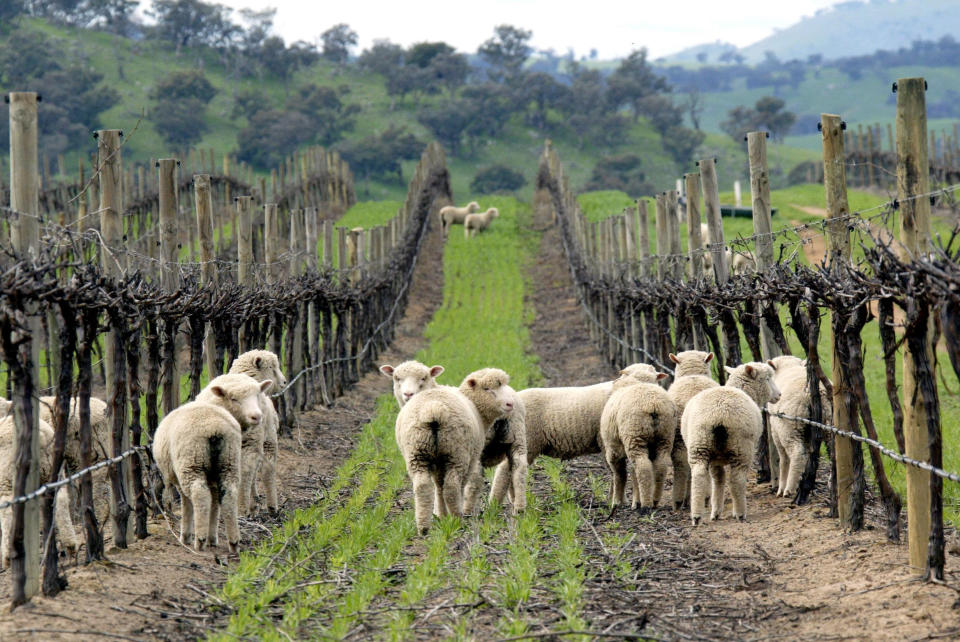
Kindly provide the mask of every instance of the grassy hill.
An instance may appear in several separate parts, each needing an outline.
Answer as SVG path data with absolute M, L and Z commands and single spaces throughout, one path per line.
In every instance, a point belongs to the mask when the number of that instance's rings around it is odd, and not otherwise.
M 425 142 L 432 136 L 417 120 L 418 111 L 441 99 L 432 97 L 398 102 L 393 110 L 383 77 L 350 66 L 340 67 L 324 60 L 297 72 L 286 85 L 275 78 L 234 78 L 213 50 L 185 48 L 178 55 L 166 44 L 150 41 L 136 41 L 104 33 L 54 25 L 38 19 L 26 19 L 19 28 L 40 30 L 55 40 L 62 49 L 104 75 L 104 82 L 118 91 L 122 100 L 100 116 L 103 127 L 124 129 L 127 139 L 124 162 L 142 162 L 179 153 L 163 141 L 150 120 L 155 103 L 148 95 L 157 81 L 173 71 L 201 68 L 218 92 L 210 103 L 204 119 L 208 128 L 197 148 L 216 150 L 218 154 L 237 151 L 237 135 L 247 124 L 244 117 L 233 118 L 234 97 L 238 91 L 255 89 L 264 93 L 271 106 L 280 108 L 297 88 L 308 83 L 334 88 L 348 86 L 350 91 L 344 100 L 361 106 L 354 129 L 346 138 L 358 140 L 392 126 L 402 126 Z M 454 191 L 458 198 L 469 191 L 469 183 L 478 170 L 493 163 L 503 163 L 523 173 L 528 182 L 518 195 L 525 198 L 530 195 L 544 134 L 524 125 L 517 116 L 510 121 L 499 138 L 487 140 L 473 154 L 449 159 Z M 576 141 L 564 134 L 550 133 L 556 145 L 561 148 L 574 186 L 584 185 L 597 159 L 608 154 L 639 150 L 647 180 L 659 190 L 671 188 L 680 171 L 661 147 L 660 138 L 643 119 L 631 129 L 629 137 L 618 150 L 586 146 L 580 149 Z M 358 181 L 358 196 L 365 200 L 400 199 L 405 193 L 405 184 L 415 163 L 404 163 L 404 181 Z M 732 166 L 743 166 L 743 153 L 719 137 L 709 136 L 704 146 L 702 156 L 720 156 Z M 770 154 L 786 164 L 808 159 L 809 153 L 784 148 L 783 153 Z M 80 154 L 75 152 L 67 156 L 67 167 L 76 167 Z M 93 139 L 83 156 L 96 151 Z

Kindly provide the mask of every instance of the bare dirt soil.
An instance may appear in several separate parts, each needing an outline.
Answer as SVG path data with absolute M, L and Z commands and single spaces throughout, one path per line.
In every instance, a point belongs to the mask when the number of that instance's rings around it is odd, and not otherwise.
M 151 537 L 133 542 L 127 550 L 118 550 L 107 540 L 107 561 L 87 565 L 66 562 L 67 589 L 55 598 L 35 597 L 31 604 L 0 614 L 0 640 L 98 640 L 117 639 L 140 640 L 190 640 L 205 636 L 218 617 L 205 606 L 217 599 L 210 596 L 225 579 L 231 557 L 224 548 L 198 553 L 178 543 L 179 521 L 172 516 L 169 524 L 162 518 L 151 518 L 148 529 Z M 389 390 L 389 384 L 378 371 L 372 370 L 329 407 L 299 413 L 299 426 L 280 439 L 278 487 L 281 495 L 281 515 L 273 517 L 264 509 L 253 520 L 241 520 L 241 548 L 248 548 L 274 525 L 282 522 L 283 513 L 311 504 L 327 485 L 338 465 L 350 455 L 360 428 L 372 418 L 377 397 Z M 393 363 L 405 360 L 424 345 L 423 330 L 442 300 L 442 244 L 438 226 L 432 223 L 414 272 L 408 306 L 397 328 L 395 342 L 378 359 L 378 363 Z M 0 603 L 9 602 L 9 571 L 0 573 Z

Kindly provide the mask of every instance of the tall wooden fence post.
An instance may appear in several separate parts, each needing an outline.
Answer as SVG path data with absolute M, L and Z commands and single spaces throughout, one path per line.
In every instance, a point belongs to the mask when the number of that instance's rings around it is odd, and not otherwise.
M 850 241 L 847 221 L 843 218 L 849 214 L 845 171 L 844 126 L 839 115 L 821 114 L 821 123 L 823 146 L 824 178 L 828 223 L 828 269 L 836 275 L 850 260 Z M 834 453 L 836 472 L 837 509 L 841 525 L 849 529 L 852 524 L 853 507 L 851 503 L 851 495 L 854 485 L 853 460 L 853 450 L 860 447 L 846 437 L 834 436 Z M 836 353 L 837 338 L 835 327 L 830 335 L 833 348 L 833 425 L 842 430 L 850 430 L 850 423 L 847 401 L 850 397 L 850 387 Z
M 175 291 L 179 286 L 178 258 L 179 254 L 179 233 L 177 221 L 178 206 L 177 199 L 178 195 L 177 164 L 176 159 L 158 159 L 159 220 L 161 259 L 161 287 L 168 292 Z M 179 404 L 180 380 L 177 368 L 175 349 L 176 343 L 176 328 L 165 328 L 166 337 L 164 342 L 167 347 L 164 357 L 163 400 L 163 409 L 165 414 L 172 412 Z
M 930 250 L 930 202 L 924 195 L 929 192 L 925 83 L 924 78 L 902 78 L 897 81 L 897 106 L 896 125 L 898 198 L 900 205 L 900 249 L 901 259 L 908 262 L 920 257 Z M 928 543 L 931 533 L 930 509 L 931 505 L 930 472 L 906 466 L 908 541 L 910 566 L 917 572 L 923 572 L 928 563 Z M 930 461 L 927 426 L 927 412 L 915 376 L 916 355 L 906 345 L 903 351 L 904 436 L 907 456 L 922 461 Z M 928 347 L 927 360 L 932 363 L 928 327 L 928 338 L 924 343 Z
M 38 95 L 34 92 L 16 92 L 9 94 L 10 160 L 10 207 L 21 214 L 11 225 L 11 238 L 14 248 L 23 255 L 38 257 L 40 232 L 39 218 L 38 137 Z M 11 559 L 13 583 L 13 607 L 22 604 L 40 591 L 40 530 L 41 504 L 36 500 L 13 506 L 13 536 L 22 533 L 22 541 L 14 543 Z M 13 491 L 17 496 L 32 492 L 40 485 L 40 454 L 38 435 L 39 407 L 35 391 L 25 390 L 30 398 L 30 413 L 25 415 L 23 404 L 15 403 L 14 409 L 16 454 L 18 470 Z M 24 377 L 37 387 L 37 369 L 42 324 L 36 306 L 27 310 L 30 336 L 29 362 L 24 364 Z M 25 468 L 26 473 L 22 486 L 20 472 Z
M 237 252 L 238 256 L 237 281 L 239 285 L 249 287 L 253 282 L 253 220 L 252 216 L 253 204 L 253 197 L 248 195 L 236 197 L 237 223 Z M 248 351 L 251 347 L 246 328 L 242 325 L 239 329 L 238 338 L 240 353 Z
M 196 218 L 199 238 L 201 286 L 207 286 L 213 282 L 215 273 L 214 258 L 214 245 L 213 212 L 210 177 L 206 174 L 199 174 L 194 176 Z M 204 340 L 204 350 L 208 381 L 221 374 L 216 369 L 216 353 L 215 338 L 212 328 L 208 324 Z
M 684 175 L 686 198 L 686 208 L 687 234 L 690 277 L 692 282 L 700 281 L 703 277 L 703 241 L 701 233 L 700 196 L 700 184 L 699 175 L 695 173 L 688 173 Z M 693 333 L 693 347 L 697 350 L 711 350 L 701 328 L 694 324 Z

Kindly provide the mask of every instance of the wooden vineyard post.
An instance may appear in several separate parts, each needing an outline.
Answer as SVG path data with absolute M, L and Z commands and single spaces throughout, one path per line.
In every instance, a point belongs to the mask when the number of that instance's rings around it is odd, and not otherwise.
M 849 214 L 845 173 L 844 126 L 839 115 L 821 114 L 824 167 L 824 180 L 828 222 L 828 269 L 835 274 L 850 261 L 850 245 L 848 222 L 842 218 Z M 835 436 L 837 508 L 840 522 L 845 528 L 851 528 L 853 512 L 851 500 L 854 483 L 853 463 L 854 449 L 860 447 L 848 438 Z M 833 349 L 833 425 L 842 430 L 850 430 L 850 424 L 847 401 L 850 397 L 850 387 L 836 354 L 837 336 L 833 328 L 831 342 Z
M 724 285 L 729 278 L 730 267 L 725 250 L 725 239 L 719 200 L 719 191 L 715 165 L 715 159 L 703 159 L 698 162 L 701 188 L 704 204 L 704 214 L 712 242 L 709 247 L 711 255 L 715 280 L 718 285 Z
M 360 257 L 362 250 L 361 241 L 364 228 L 358 227 L 350 230 L 347 239 L 346 255 L 349 272 L 348 283 L 355 284 L 360 283 Z M 351 358 L 349 362 L 349 376 L 352 381 L 359 379 L 359 357 L 354 339 L 356 335 L 356 327 L 358 323 L 358 312 L 355 308 L 350 315 L 348 329 L 348 345 Z
M 307 246 L 304 212 L 303 208 L 290 211 L 289 251 L 290 257 L 290 277 L 294 278 L 302 274 Z M 291 362 L 290 377 L 296 376 L 304 368 L 303 340 L 307 318 L 297 310 L 298 321 L 293 334 L 293 348 L 291 352 Z M 290 411 L 291 416 L 295 418 L 295 411 L 298 404 L 304 403 L 307 377 L 300 377 L 299 383 L 292 387 L 293 396 Z
M 652 275 L 650 240 L 649 236 L 649 226 L 648 205 L 645 199 L 641 198 L 636 200 L 638 219 L 638 241 L 641 278 L 645 280 L 650 279 Z M 656 351 L 656 333 L 654 316 L 652 311 L 646 309 L 642 312 L 643 332 L 643 346 L 645 353 L 643 360 L 647 361 Z
M 280 268 L 278 264 L 279 246 L 279 239 L 278 212 L 276 203 L 270 202 L 264 204 L 264 277 L 266 283 L 272 285 L 278 281 L 280 273 Z M 274 352 L 283 364 L 282 345 L 282 337 L 281 316 L 276 313 L 273 317 L 272 329 L 270 339 L 270 351 Z M 279 416 L 283 417 L 285 413 L 281 411 Z
M 245 287 L 250 287 L 253 282 L 253 220 L 252 216 L 253 206 L 253 197 L 248 195 L 237 197 L 236 202 L 237 256 L 238 254 L 237 280 L 238 284 Z M 245 352 L 251 349 L 245 326 L 241 325 L 238 335 L 240 353 Z
M 703 240 L 701 236 L 701 220 L 699 203 L 700 191 L 699 176 L 695 173 L 688 173 L 684 175 L 686 198 L 686 212 L 688 251 L 690 270 L 690 280 L 695 283 L 703 279 Z M 695 350 L 702 350 L 709 351 L 709 346 L 700 328 L 694 326 L 693 331 L 693 345 Z
M 924 195 L 929 192 L 928 157 L 926 131 L 925 83 L 924 78 L 904 78 L 896 81 L 897 105 L 896 127 L 898 200 L 900 204 L 900 257 L 905 263 L 915 260 L 930 250 L 930 203 Z M 919 574 L 927 567 L 929 538 L 931 534 L 931 474 L 909 465 L 906 469 L 909 564 Z M 915 375 L 917 356 L 905 345 L 903 352 L 903 381 L 904 433 L 907 457 L 929 462 L 931 453 L 928 441 L 927 412 Z M 928 363 L 932 363 L 928 328 L 926 341 Z
M 317 208 L 312 206 L 305 209 L 305 224 L 306 252 L 304 256 L 304 264 L 307 270 L 320 271 L 320 256 L 318 250 L 318 242 L 319 222 Z M 317 305 L 315 301 L 307 301 L 307 355 L 310 366 L 314 367 L 319 363 L 318 352 L 318 340 L 319 330 Z M 317 388 L 316 382 L 320 381 L 323 373 L 321 369 L 314 368 L 310 376 L 310 385 L 305 386 L 307 396 L 304 402 L 311 406 L 315 404 Z
M 747 135 L 753 217 L 753 227 L 756 238 L 755 245 L 755 262 L 757 271 L 762 273 L 772 268 L 774 264 L 770 204 L 770 194 L 766 147 L 767 132 L 751 132 Z M 756 312 L 759 316 L 761 355 L 764 361 L 777 357 L 780 353 L 771 329 L 762 315 L 762 311 L 758 305 Z M 767 428 L 765 432 L 771 483 L 775 485 L 778 480 L 779 454 Z
M 195 204 L 199 241 L 201 286 L 207 286 L 213 282 L 215 273 L 214 256 L 213 208 L 211 191 L 210 176 L 205 174 L 194 175 Z M 216 352 L 215 339 L 212 327 L 208 326 L 204 341 L 205 364 L 207 369 L 208 381 L 220 374 L 216 369 Z
M 178 242 L 179 234 L 177 219 L 178 206 L 177 199 L 178 194 L 177 163 L 176 159 L 161 159 L 156 162 L 159 169 L 158 178 L 160 246 L 161 252 L 161 287 L 168 292 L 175 291 L 179 285 L 179 276 L 177 267 L 179 252 Z M 167 336 L 165 343 L 169 346 L 164 356 L 163 409 L 165 414 L 172 412 L 179 404 L 180 381 L 175 355 L 175 330 L 165 329 Z M 170 336 L 171 330 L 174 336 Z
M 633 208 L 627 208 L 624 213 L 625 219 L 625 240 L 626 278 L 631 281 L 638 276 L 638 264 L 637 241 L 639 232 L 637 211 Z M 630 362 L 639 362 L 643 360 L 642 352 L 635 348 L 643 345 L 641 314 L 631 305 L 629 323 L 629 335 L 631 347 Z
M 669 230 L 665 202 L 665 193 L 661 193 L 656 196 L 655 226 L 656 232 L 657 270 L 657 278 L 661 280 L 665 279 L 669 274 L 669 269 L 666 256 L 669 254 Z
M 671 190 L 666 193 L 665 198 L 669 239 L 669 247 L 670 259 L 669 264 L 671 267 L 670 276 L 678 282 L 682 281 L 684 270 L 684 262 L 682 254 L 682 247 L 680 231 L 679 212 L 679 194 L 677 190 Z
M 39 221 L 38 132 L 38 98 L 36 92 L 14 92 L 9 94 L 10 160 L 10 208 L 24 215 L 11 220 L 11 238 L 14 248 L 21 254 L 39 258 L 40 226 Z M 15 391 L 14 413 L 17 468 L 13 491 L 16 496 L 25 495 L 40 486 L 39 408 L 37 397 L 37 368 L 42 324 L 37 307 L 27 308 L 29 333 L 31 338 L 23 369 L 23 389 Z M 40 591 L 40 549 L 41 503 L 36 500 L 13 506 L 11 566 L 13 585 L 12 606 L 23 604 Z

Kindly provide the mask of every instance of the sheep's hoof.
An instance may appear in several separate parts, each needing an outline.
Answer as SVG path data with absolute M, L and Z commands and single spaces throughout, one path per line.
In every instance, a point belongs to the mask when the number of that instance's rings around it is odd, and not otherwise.
M 185 546 L 191 546 L 194 538 L 193 534 L 186 535 L 181 535 L 180 540 L 181 544 Z
M 692 519 L 693 526 L 698 526 L 701 520 L 700 516 L 693 516 Z
M 237 554 L 238 552 L 239 546 L 239 542 L 237 541 L 232 541 L 228 543 L 229 552 L 232 554 Z
M 203 551 L 205 548 L 206 544 L 206 540 L 198 537 L 196 540 L 196 550 L 199 551 Z
M 737 521 L 742 522 L 746 522 L 745 515 L 740 515 L 736 516 Z
M 651 514 L 655 511 L 653 507 L 647 507 L 641 506 L 637 509 L 639 516 L 646 516 Z
M 684 502 L 680 501 L 678 502 L 674 502 L 674 510 L 678 511 L 682 510 Z
M 718 514 L 711 514 L 710 519 L 710 521 L 716 521 L 720 519 L 720 515 Z

